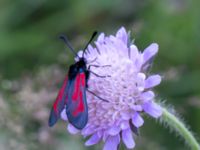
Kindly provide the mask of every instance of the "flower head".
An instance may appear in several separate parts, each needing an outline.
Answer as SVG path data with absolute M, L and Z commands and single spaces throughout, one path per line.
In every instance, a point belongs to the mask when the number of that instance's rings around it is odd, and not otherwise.
M 133 133 L 137 134 L 138 128 L 142 126 L 144 122 L 141 114 L 147 114 L 155 118 L 161 117 L 162 113 L 160 106 L 155 103 L 154 100 L 155 94 L 151 89 L 161 83 L 161 77 L 158 75 L 147 75 L 146 73 L 154 57 L 158 51 L 158 45 L 154 43 L 150 45 L 141 53 L 133 43 L 130 43 L 129 35 L 123 26 L 115 35 L 106 36 L 102 32 L 95 43 L 95 48 L 89 45 L 85 57 L 88 67 L 91 65 L 91 71 L 88 83 L 88 89 L 96 95 L 87 92 L 88 114 L 89 112 L 88 122 L 84 129 L 79 132 L 85 137 L 89 137 L 85 144 L 86 146 L 96 144 L 102 140 L 105 142 L 104 146 L 104 150 L 113 149 L 111 150 L 116 150 L 120 142 L 123 141 L 127 148 L 134 148 L 135 144 L 132 134 Z M 79 131 L 69 124 L 68 129 L 70 133 L 76 133 Z M 61 118 L 66 119 L 65 113 L 63 113 Z M 82 50 L 77 54 L 82 56 Z M 101 100 L 103 99 L 107 100 L 108 102 Z

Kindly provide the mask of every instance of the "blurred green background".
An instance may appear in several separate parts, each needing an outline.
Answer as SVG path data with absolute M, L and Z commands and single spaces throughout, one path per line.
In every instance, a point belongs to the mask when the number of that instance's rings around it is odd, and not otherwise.
M 62 0 L 58 1 L 52 0 L 0 0 L 0 133 L 0 149 L 5 150 L 37 150 L 41 149 L 48 150 L 78 150 L 87 149 L 94 150 L 101 149 L 102 145 L 85 148 L 84 143 L 85 140 L 80 136 L 73 136 L 66 132 L 66 128 L 64 122 L 60 121 L 55 127 L 50 129 L 47 125 L 48 117 L 51 105 L 56 96 L 57 91 L 67 71 L 67 67 L 73 62 L 73 55 L 65 47 L 64 43 L 58 39 L 60 34 L 66 34 L 69 38 L 72 44 L 77 50 L 84 46 L 93 31 L 96 30 L 110 34 L 114 34 L 122 25 L 132 32 L 132 36 L 135 40 L 136 45 L 142 50 L 153 42 L 157 42 L 160 47 L 159 53 L 155 60 L 152 72 L 159 72 L 163 77 L 163 83 L 156 89 L 158 97 L 177 111 L 197 137 L 200 137 L 200 15 L 200 0 L 100 0 L 95 1 L 91 0 L 77 1 L 79 0 Z M 172 133 L 157 122 L 150 118 L 145 118 L 146 123 L 141 129 L 140 136 L 136 138 L 136 150 L 188 150 L 181 138 Z

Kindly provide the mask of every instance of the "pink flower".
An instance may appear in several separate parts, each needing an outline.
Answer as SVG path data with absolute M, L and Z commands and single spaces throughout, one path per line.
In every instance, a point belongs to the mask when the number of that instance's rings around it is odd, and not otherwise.
M 155 95 L 152 88 L 160 84 L 162 78 L 157 74 L 148 76 L 146 72 L 151 63 L 152 60 L 158 51 L 158 45 L 154 43 L 148 46 L 143 52 L 139 51 L 135 44 L 130 42 L 129 36 L 124 27 L 121 27 L 115 36 L 114 35 L 106 36 L 102 32 L 95 43 L 95 48 L 89 45 L 85 57 L 89 65 L 98 65 L 103 67 L 90 67 L 92 71 L 101 76 L 105 76 L 104 78 L 98 77 L 91 73 L 88 83 L 88 89 L 100 97 L 110 102 L 105 102 L 87 91 L 87 98 L 89 118 L 86 127 L 80 131 L 75 128 L 70 124 L 68 124 L 68 129 L 70 133 L 75 134 L 79 132 L 85 137 L 89 137 L 85 144 L 87 146 L 93 145 L 103 140 L 105 142 L 103 150 L 116 150 L 121 140 L 129 149 L 136 147 L 135 144 L 132 133 L 137 134 L 138 128 L 145 124 L 141 114 L 146 114 L 156 118 L 160 117 L 162 113 L 161 107 L 154 102 Z M 66 114 L 63 111 L 62 116 L 63 120 L 67 120 Z M 77 54 L 82 56 L 82 50 Z M 111 65 L 107 67 L 102 66 Z

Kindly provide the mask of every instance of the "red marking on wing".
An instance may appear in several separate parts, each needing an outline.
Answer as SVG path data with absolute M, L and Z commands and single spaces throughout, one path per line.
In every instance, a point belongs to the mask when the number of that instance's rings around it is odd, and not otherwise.
M 74 91 L 72 96 L 72 100 L 75 101 L 77 101 L 80 91 L 80 78 L 81 80 L 80 75 L 77 75 L 76 79 L 75 80 L 74 87 Z
M 84 93 L 83 93 L 86 87 L 85 88 L 86 84 L 85 86 L 85 79 L 86 81 L 85 75 L 84 73 L 80 73 L 79 75 L 78 73 L 75 83 L 75 88 L 74 92 L 72 96 L 72 102 L 73 100 L 76 104 L 76 107 L 73 112 L 72 114 L 74 117 L 78 115 L 79 113 L 84 112 Z
M 59 109 L 58 106 L 59 108 L 59 103 L 60 103 L 63 97 L 64 92 L 67 85 L 68 77 L 69 76 L 66 76 L 63 84 L 60 90 L 59 91 L 58 95 L 55 102 L 54 101 L 53 108 L 57 115 L 59 113 Z M 66 104 L 66 101 L 65 102 Z

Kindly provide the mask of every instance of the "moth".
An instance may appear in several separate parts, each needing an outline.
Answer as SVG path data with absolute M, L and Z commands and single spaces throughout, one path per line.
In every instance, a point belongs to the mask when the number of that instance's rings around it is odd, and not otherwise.
M 78 57 L 78 61 L 73 64 L 69 67 L 69 69 L 68 73 L 65 78 L 62 86 L 54 103 L 50 113 L 49 122 L 48 122 L 50 127 L 54 125 L 60 117 L 61 112 L 65 109 L 67 116 L 68 120 L 75 128 L 79 129 L 83 129 L 87 123 L 88 119 L 88 109 L 86 97 L 86 91 L 88 86 L 87 84 L 89 77 L 91 71 L 87 67 L 87 62 L 85 58 L 84 59 L 84 55 L 89 44 L 93 39 L 96 36 L 97 32 L 94 32 L 88 43 L 86 45 L 84 49 L 81 57 L 77 55 L 71 45 L 66 38 L 67 37 L 61 36 L 61 37 L 73 53 Z M 99 98 L 105 101 L 107 100 L 105 100 L 90 91 L 93 94 Z M 98 76 L 98 75 L 94 73 L 94 74 Z

